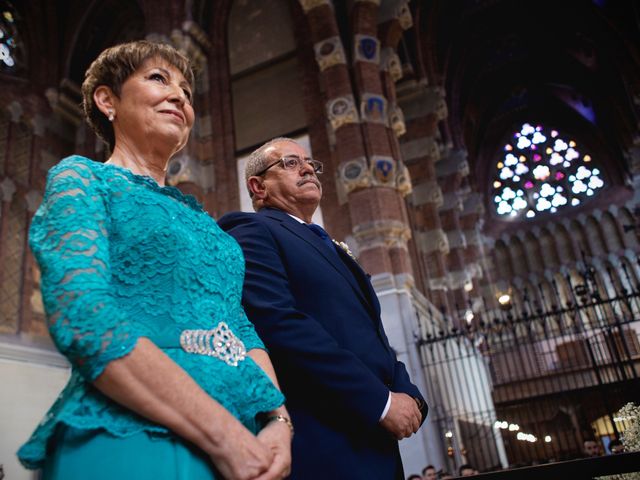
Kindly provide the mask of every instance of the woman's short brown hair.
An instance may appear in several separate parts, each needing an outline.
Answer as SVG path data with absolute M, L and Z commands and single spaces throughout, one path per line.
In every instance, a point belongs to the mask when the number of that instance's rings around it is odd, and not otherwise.
M 82 86 L 83 108 L 86 119 L 97 135 L 107 142 L 113 151 L 115 144 L 114 130 L 111 123 L 103 113 L 98 109 L 93 97 L 95 90 L 100 86 L 107 86 L 113 91 L 115 95 L 119 96 L 124 82 L 148 59 L 158 57 L 166 61 L 181 72 L 193 90 L 194 86 L 194 76 L 190 61 L 183 55 L 170 45 L 141 40 L 118 45 L 105 49 L 92 63 L 87 70 Z

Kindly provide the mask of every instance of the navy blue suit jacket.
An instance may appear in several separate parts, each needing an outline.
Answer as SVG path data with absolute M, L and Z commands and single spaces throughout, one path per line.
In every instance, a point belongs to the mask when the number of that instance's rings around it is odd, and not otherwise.
M 389 345 L 380 317 L 380 306 L 368 277 L 358 264 L 339 248 L 332 250 L 307 227 L 280 210 L 265 208 L 256 213 L 231 213 L 221 218 L 218 224 L 239 242 L 247 261 L 242 305 L 268 348 L 296 430 L 292 448 L 292 478 L 304 480 L 323 479 L 394 479 L 400 466 L 397 441 L 379 425 L 379 419 L 388 399 L 389 391 L 402 392 L 423 400 L 418 390 L 411 382 L 405 368 Z

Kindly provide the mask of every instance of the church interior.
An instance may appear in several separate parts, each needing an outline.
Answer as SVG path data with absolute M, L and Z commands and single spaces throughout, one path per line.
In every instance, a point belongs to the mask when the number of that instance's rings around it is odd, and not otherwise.
M 118 43 L 145 38 L 174 45 L 192 60 L 196 70 L 195 123 L 188 145 L 167 166 L 167 183 L 195 197 L 215 219 L 233 210 L 252 211 L 242 172 L 249 153 L 272 137 L 294 137 L 324 164 L 323 197 L 317 219 L 336 240 L 345 242 L 371 277 L 383 307 L 383 319 L 391 344 L 424 391 L 431 414 L 420 433 L 400 444 L 407 475 L 431 464 L 451 473 L 467 462 L 482 471 L 580 458 L 583 442 L 594 438 L 606 453 L 609 441 L 622 437 L 629 426 L 617 413 L 626 403 L 640 401 L 640 3 L 635 1 L 587 0 L 520 2 L 500 0 L 103 0 L 82 1 L 1 0 L 0 11 L 0 369 L 0 462 L 9 478 L 36 478 L 18 465 L 14 454 L 66 381 L 69 367 L 50 342 L 39 287 L 39 271 L 27 243 L 30 220 L 41 202 L 47 171 L 63 158 L 76 153 L 102 162 L 109 158 L 109 149 L 82 120 L 80 88 L 85 70 L 102 50 Z

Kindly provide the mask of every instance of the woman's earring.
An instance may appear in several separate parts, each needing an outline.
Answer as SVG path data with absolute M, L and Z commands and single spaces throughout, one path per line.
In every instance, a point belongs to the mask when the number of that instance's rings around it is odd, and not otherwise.
M 108 120 L 112 123 L 115 117 L 115 115 L 113 111 L 113 110 L 108 110 Z

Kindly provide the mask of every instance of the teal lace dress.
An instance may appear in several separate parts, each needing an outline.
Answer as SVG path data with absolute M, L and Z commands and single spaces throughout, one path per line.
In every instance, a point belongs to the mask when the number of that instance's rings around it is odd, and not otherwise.
M 237 243 L 221 229 L 193 198 L 172 187 L 161 187 L 151 178 L 134 174 L 126 169 L 74 155 L 63 160 L 49 172 L 43 203 L 33 218 L 30 233 L 30 244 L 41 270 L 41 288 L 49 329 L 56 346 L 71 362 L 72 372 L 69 382 L 29 440 L 17 452 L 21 462 L 28 468 L 41 468 L 55 428 L 61 424 L 77 429 L 102 429 L 117 437 L 128 437 L 144 431 L 166 433 L 166 429 L 115 403 L 92 386 L 92 381 L 101 374 L 108 363 L 130 353 L 140 337 L 157 338 L 179 345 L 180 333 L 186 329 L 212 329 L 224 321 L 249 350 L 264 347 L 244 313 L 240 303 L 245 261 Z M 284 398 L 257 364 L 249 356 L 234 366 L 212 356 L 188 353 L 180 348 L 165 348 L 165 352 L 205 390 L 251 430 L 257 432 L 256 414 L 282 406 Z

